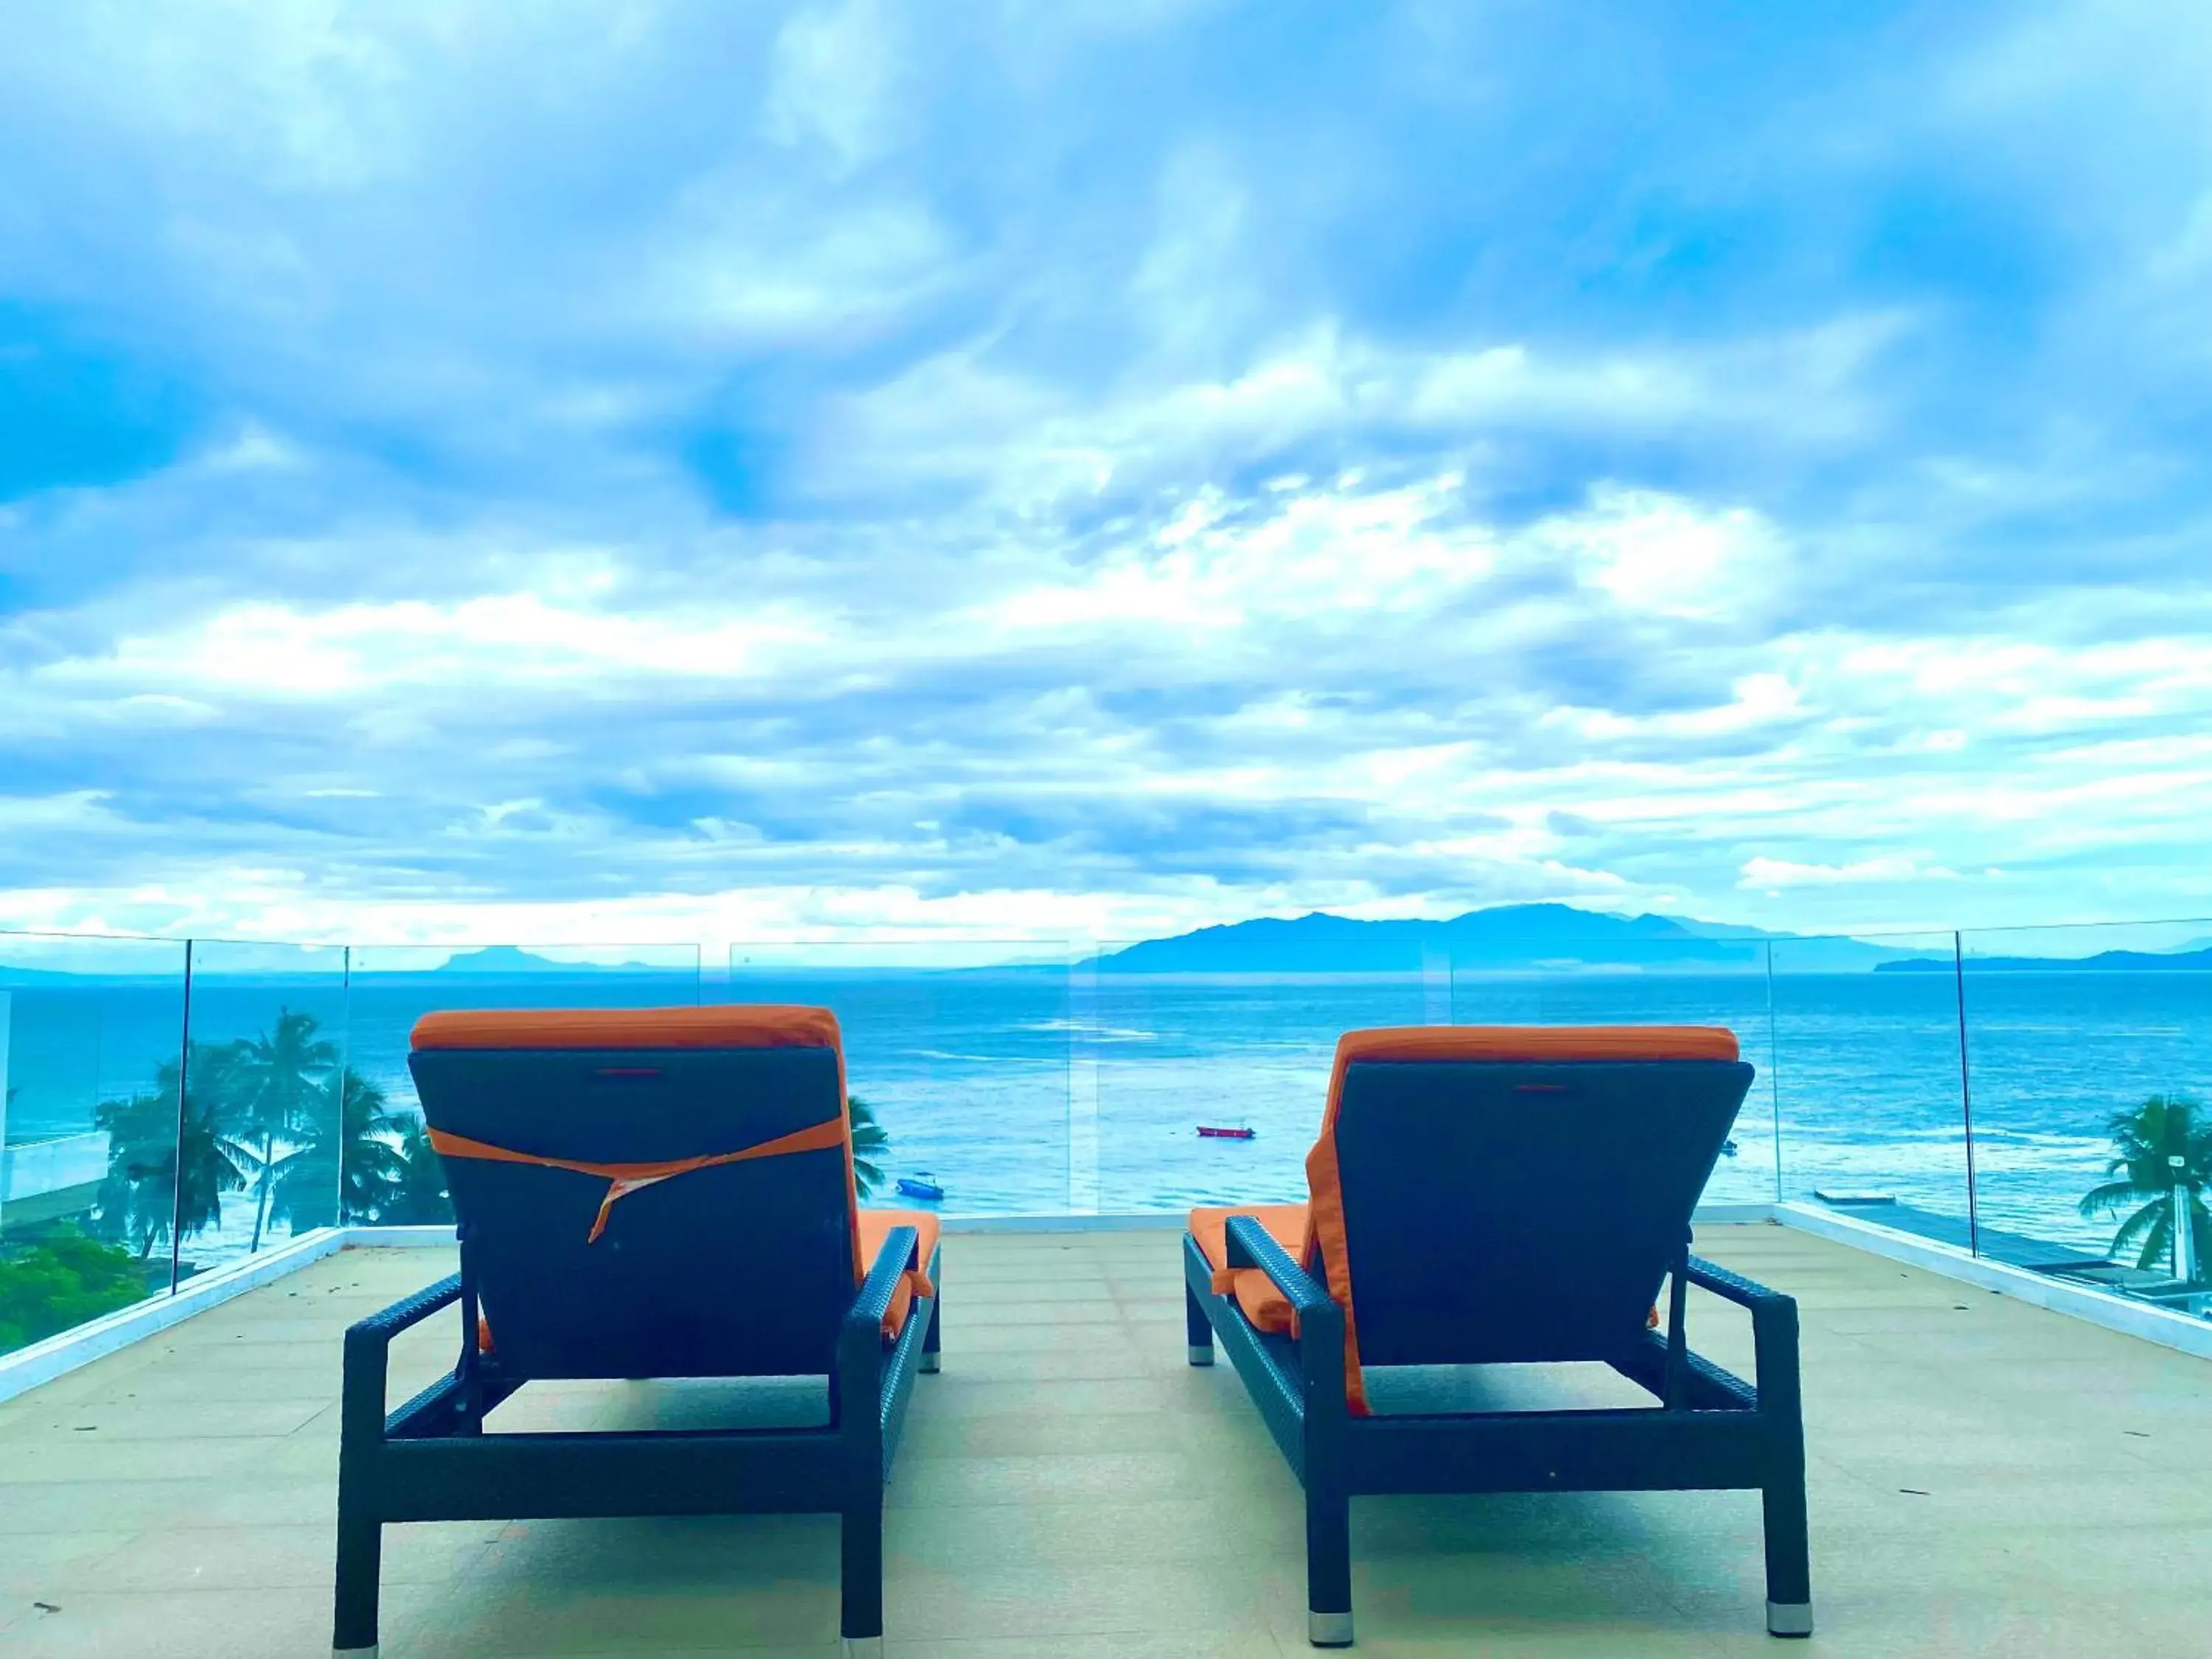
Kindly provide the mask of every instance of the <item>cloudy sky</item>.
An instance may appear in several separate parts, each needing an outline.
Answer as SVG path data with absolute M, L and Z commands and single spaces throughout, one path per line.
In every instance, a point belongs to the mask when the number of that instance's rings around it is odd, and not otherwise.
M 0 923 L 326 939 L 762 939 L 872 928 L 1119 939 L 1261 913 L 1437 914 L 1539 897 L 1813 930 L 2212 913 L 2212 13 L 2197 0 L 1848 7 L 972 0 L 973 3 L 201 3 L 0 9 Z

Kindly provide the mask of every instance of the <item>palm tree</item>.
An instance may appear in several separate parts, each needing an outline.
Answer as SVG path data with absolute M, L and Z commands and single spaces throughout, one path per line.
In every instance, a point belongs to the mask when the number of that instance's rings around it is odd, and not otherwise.
M 890 1139 L 876 1118 L 872 1108 L 862 1097 L 848 1096 L 847 1113 L 851 1135 L 855 1183 L 859 1197 L 866 1198 L 884 1183 L 884 1175 L 878 1160 L 889 1148 Z
M 374 1221 L 405 1171 L 392 1139 L 406 1121 L 391 1111 L 383 1090 L 349 1067 L 343 1067 L 337 1078 L 324 1085 L 324 1098 L 304 1128 L 306 1141 L 295 1154 L 279 1160 L 269 1209 L 270 1218 L 296 1231 L 337 1220 L 349 1223 Z
M 434 1225 L 452 1224 L 453 1218 L 442 1164 L 430 1141 L 422 1118 L 398 1120 L 408 1124 L 393 1154 L 398 1167 L 398 1177 L 387 1189 L 374 1218 L 380 1224 L 392 1225 Z
M 257 1252 L 269 1218 L 275 1189 L 283 1170 L 276 1149 L 280 1137 L 291 1143 L 312 1138 L 317 1131 L 319 1110 L 331 1104 L 327 1078 L 340 1064 L 337 1045 L 318 1036 L 319 1023 L 313 1015 L 281 1007 L 272 1030 L 236 1044 L 239 1088 L 233 1104 L 243 1119 L 237 1122 L 231 1144 L 234 1152 L 250 1160 L 257 1168 L 257 1208 L 250 1252 Z M 286 1163 L 297 1156 L 297 1151 L 287 1151 Z
M 2212 1212 L 2209 1212 L 2202 1194 L 2212 1174 L 2212 1125 L 2204 1122 L 2199 1103 L 2177 1096 L 2154 1094 L 2136 1108 L 2115 1112 L 2106 1124 L 2115 1150 L 2107 1173 L 2115 1177 L 2081 1199 L 2079 1211 L 2085 1218 L 2113 1214 L 2136 1206 L 2116 1231 L 2110 1251 L 2116 1259 L 2135 1250 L 2137 1267 L 2153 1269 L 2172 1261 L 2176 1224 L 2176 1188 L 2185 1188 L 2194 1280 L 2203 1280 L 2212 1250 Z
M 178 1063 L 167 1062 L 158 1067 L 151 1091 L 128 1099 L 103 1102 L 94 1109 L 94 1124 L 109 1133 L 108 1168 L 94 1200 L 100 1236 L 131 1246 L 142 1261 L 170 1236 L 173 1225 L 180 1241 L 221 1224 L 221 1194 L 243 1190 L 247 1182 L 222 1128 L 222 1109 L 234 1086 L 235 1046 L 195 1043 L 188 1049 L 188 1083 L 179 1121 Z

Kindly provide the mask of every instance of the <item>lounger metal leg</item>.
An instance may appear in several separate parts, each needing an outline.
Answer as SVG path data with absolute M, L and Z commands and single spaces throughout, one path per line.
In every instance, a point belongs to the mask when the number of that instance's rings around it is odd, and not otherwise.
M 375 1659 L 378 1650 L 378 1610 L 380 1568 L 380 1524 L 350 1517 L 341 1512 L 336 1559 L 333 1649 L 334 1659 Z
M 1211 1366 L 1214 1362 L 1213 1336 L 1211 1324 L 1195 1296 L 1187 1285 L 1185 1291 L 1188 1363 L 1193 1366 Z
M 928 1322 L 917 1368 L 921 1374 L 937 1374 L 940 1370 L 941 1316 L 944 1290 L 941 1254 L 933 1272 L 933 1285 L 935 1294 L 932 1302 Z
M 1807 1637 L 1814 1632 L 1809 1583 L 1809 1554 L 1806 1497 L 1801 1472 L 1796 1478 L 1770 1484 L 1762 1492 L 1767 1591 L 1767 1629 L 1776 1637 Z
M 1794 1301 L 1770 1297 L 1753 1308 L 1759 1411 L 1773 1432 L 1769 1467 L 1761 1489 L 1767 1590 L 1767 1629 L 1776 1637 L 1807 1637 L 1813 1632 L 1797 1317 Z
M 1310 1491 L 1307 1494 L 1307 1564 L 1310 1643 L 1319 1647 L 1345 1647 L 1353 1644 L 1349 1555 L 1349 1503 L 1344 1495 Z
M 879 1486 L 872 1497 L 849 1503 L 842 1518 L 842 1595 L 841 1633 L 848 1655 L 880 1654 L 883 1632 L 882 1591 L 883 1563 L 881 1493 Z
M 335 1559 L 332 1650 L 338 1659 L 377 1659 L 382 1522 L 377 1502 L 378 1471 L 383 1437 L 391 1325 L 385 1323 L 396 1312 L 437 1305 L 434 1290 L 348 1330 L 343 1353 Z

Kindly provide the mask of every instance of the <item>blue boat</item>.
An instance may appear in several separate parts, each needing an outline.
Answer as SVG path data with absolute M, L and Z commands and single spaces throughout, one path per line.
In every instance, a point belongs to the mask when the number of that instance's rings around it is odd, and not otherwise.
M 944 1189 L 928 1171 L 922 1171 L 913 1176 L 899 1176 L 896 1183 L 897 1192 L 904 1196 L 931 1201 L 941 1201 L 944 1196 Z

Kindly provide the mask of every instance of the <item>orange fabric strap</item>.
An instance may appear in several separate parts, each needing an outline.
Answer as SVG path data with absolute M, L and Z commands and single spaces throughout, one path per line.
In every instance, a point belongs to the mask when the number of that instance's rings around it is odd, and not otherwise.
M 651 1163 L 593 1163 L 518 1152 L 432 1128 L 429 1141 L 440 1156 L 558 1169 L 605 1178 L 610 1183 L 586 1243 L 596 1243 L 604 1231 L 613 1204 L 628 1194 L 672 1178 L 704 1169 L 769 1157 L 833 1149 L 842 1145 L 846 1131 L 842 1120 L 832 1120 L 737 1152 Z

